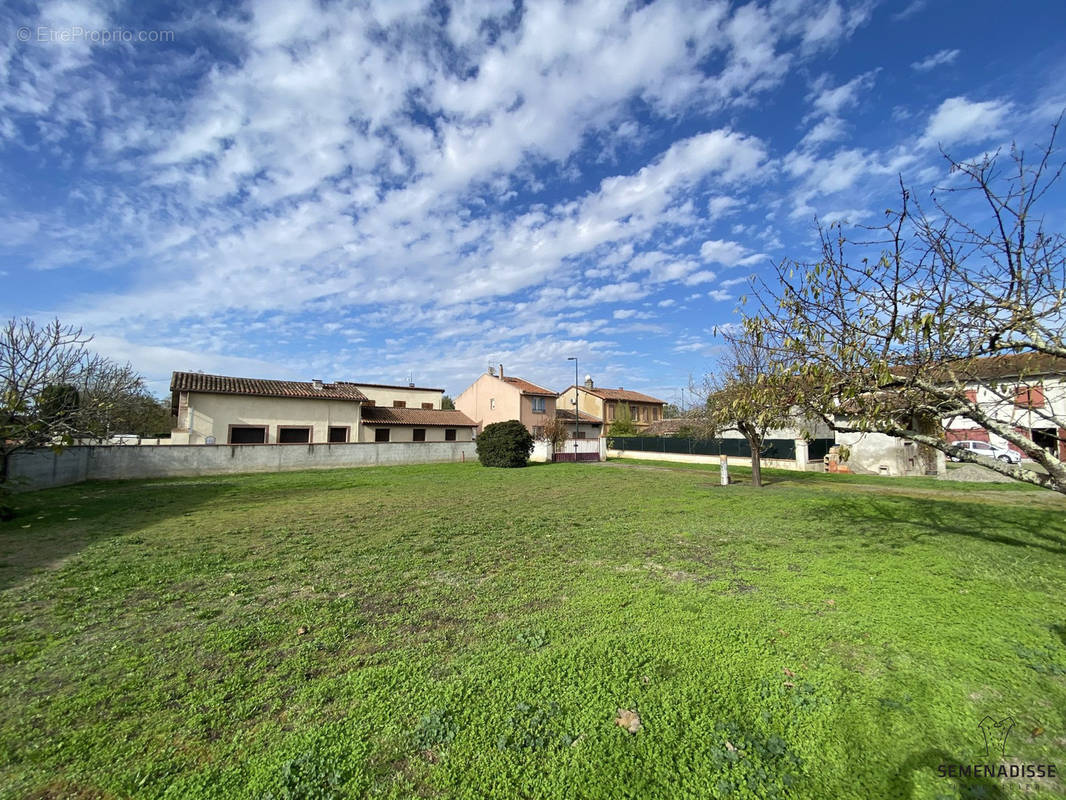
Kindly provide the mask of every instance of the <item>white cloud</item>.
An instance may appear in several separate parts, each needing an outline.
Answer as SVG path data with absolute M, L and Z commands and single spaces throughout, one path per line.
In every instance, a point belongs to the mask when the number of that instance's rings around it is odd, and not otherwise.
M 704 260 L 710 263 L 717 263 L 729 267 L 752 264 L 756 263 L 766 258 L 765 254 L 753 253 L 747 248 L 737 242 L 725 240 L 707 240 L 701 246 L 700 253 Z
M 920 142 L 924 146 L 946 146 L 956 143 L 983 141 L 1003 133 L 1005 120 L 1013 108 L 1009 102 L 996 100 L 981 102 L 972 102 L 963 97 L 953 97 L 944 101 L 931 116 Z
M 961 52 L 957 49 L 943 49 L 919 61 L 913 62 L 911 65 L 912 69 L 922 72 L 934 70 L 937 67 L 953 63 Z

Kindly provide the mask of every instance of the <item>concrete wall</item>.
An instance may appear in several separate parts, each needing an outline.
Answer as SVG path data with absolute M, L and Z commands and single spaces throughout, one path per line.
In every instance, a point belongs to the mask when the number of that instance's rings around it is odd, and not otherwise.
M 445 427 L 429 426 L 387 425 L 375 426 L 371 423 L 364 422 L 361 431 L 362 441 L 371 443 L 375 442 L 375 438 L 377 427 L 390 429 L 390 442 L 413 442 L 413 432 L 416 427 L 425 430 L 425 442 L 445 442 Z M 473 430 L 470 426 L 454 426 L 457 442 L 471 442 Z
M 186 407 L 179 410 L 178 426 L 172 434 L 173 444 L 204 444 L 208 437 L 214 437 L 216 443 L 223 444 L 229 442 L 229 425 L 265 425 L 268 429 L 268 443 L 277 443 L 278 426 L 313 426 L 312 442 L 328 442 L 328 427 L 333 426 L 349 427 L 349 442 L 359 442 L 360 402 L 338 400 L 258 397 L 243 395 L 227 395 L 189 392 Z
M 841 432 L 836 435 L 837 444 L 848 447 L 850 452 L 848 460 L 843 463 L 850 471 L 861 474 L 877 474 L 896 477 L 901 476 L 921 476 L 926 474 L 924 459 L 919 454 L 919 447 L 915 443 L 879 433 L 849 433 Z M 935 474 L 944 474 L 946 470 L 945 458 L 943 453 L 937 451 L 933 454 Z
M 473 442 L 418 442 L 420 443 L 277 445 L 173 445 L 166 447 L 102 446 L 73 446 L 57 454 L 46 448 L 15 452 L 9 464 L 9 471 L 16 488 L 23 490 L 38 489 L 75 483 L 86 480 L 113 480 L 281 471 L 477 460 Z
M 578 440 L 580 452 L 584 453 L 598 451 L 600 461 L 605 461 L 607 457 L 606 439 L 597 437 L 584 440 Z M 529 460 L 533 462 L 553 462 L 553 450 L 550 442 L 543 440 L 537 440 L 534 444 L 534 449 Z M 573 440 L 568 440 L 559 452 L 573 452 Z
M 719 465 L 721 456 L 674 453 L 668 453 L 607 449 L 606 457 L 661 461 L 670 461 L 684 463 L 710 464 Z M 762 458 L 760 463 L 762 468 L 822 472 L 825 468 L 820 460 L 808 463 L 806 441 L 797 441 L 797 460 Z M 751 459 L 746 457 L 728 456 L 728 465 L 751 467 Z
M 431 403 L 434 409 L 440 410 L 443 396 L 443 390 L 403 386 L 382 386 L 354 383 L 355 387 L 378 406 L 392 407 L 395 401 L 404 401 L 407 408 L 421 408 L 423 403 Z

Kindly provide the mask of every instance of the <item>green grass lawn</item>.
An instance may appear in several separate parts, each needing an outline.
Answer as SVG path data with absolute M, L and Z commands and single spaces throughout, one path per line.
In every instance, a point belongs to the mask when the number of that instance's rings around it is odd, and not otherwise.
M 940 763 L 1053 763 L 1066 773 L 1066 497 L 1015 486 L 768 472 L 768 487 L 717 486 L 717 469 L 616 463 L 493 470 L 465 464 L 84 485 L 17 496 L 20 515 L 0 528 L 0 798 L 540 797 L 571 798 L 1051 798 L 1066 795 L 1066 779 L 939 778 Z M 1004 757 L 986 758 L 980 720 L 1014 718 Z M 614 722 L 620 709 L 637 713 L 642 729 L 632 734 Z

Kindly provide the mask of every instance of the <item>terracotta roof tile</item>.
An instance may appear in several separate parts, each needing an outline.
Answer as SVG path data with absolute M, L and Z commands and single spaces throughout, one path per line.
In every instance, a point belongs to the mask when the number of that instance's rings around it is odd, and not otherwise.
M 504 377 L 503 380 L 519 389 L 523 395 L 531 395 L 553 397 L 557 397 L 556 392 L 537 385 L 523 379 L 515 377 Z
M 583 386 L 578 388 L 582 391 L 599 397 L 606 400 L 626 400 L 630 401 L 665 405 L 665 402 L 651 396 L 630 390 L 619 389 L 597 388 L 589 389 Z
M 571 423 L 574 421 L 574 411 L 567 409 L 557 409 L 555 417 Z M 603 424 L 600 418 L 582 411 L 580 413 L 580 421 L 591 424 Z
M 412 425 L 432 427 L 476 427 L 476 424 L 460 411 L 452 410 L 401 408 L 378 406 L 363 406 L 362 411 L 362 420 L 365 424 L 374 425 Z
M 246 378 L 186 372 L 173 372 L 170 391 L 177 391 L 286 398 L 341 400 L 362 402 L 368 399 L 353 385 L 339 382 L 334 384 L 324 383 L 320 389 L 316 388 L 312 382 L 271 380 Z

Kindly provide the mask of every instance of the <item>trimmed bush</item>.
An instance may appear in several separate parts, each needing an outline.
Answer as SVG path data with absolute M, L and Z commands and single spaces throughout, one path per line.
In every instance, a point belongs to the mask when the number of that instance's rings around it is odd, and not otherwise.
M 476 449 L 480 463 L 484 466 L 495 467 L 524 467 L 533 449 L 534 443 L 533 437 L 522 423 L 516 419 L 487 425 L 476 438 Z

